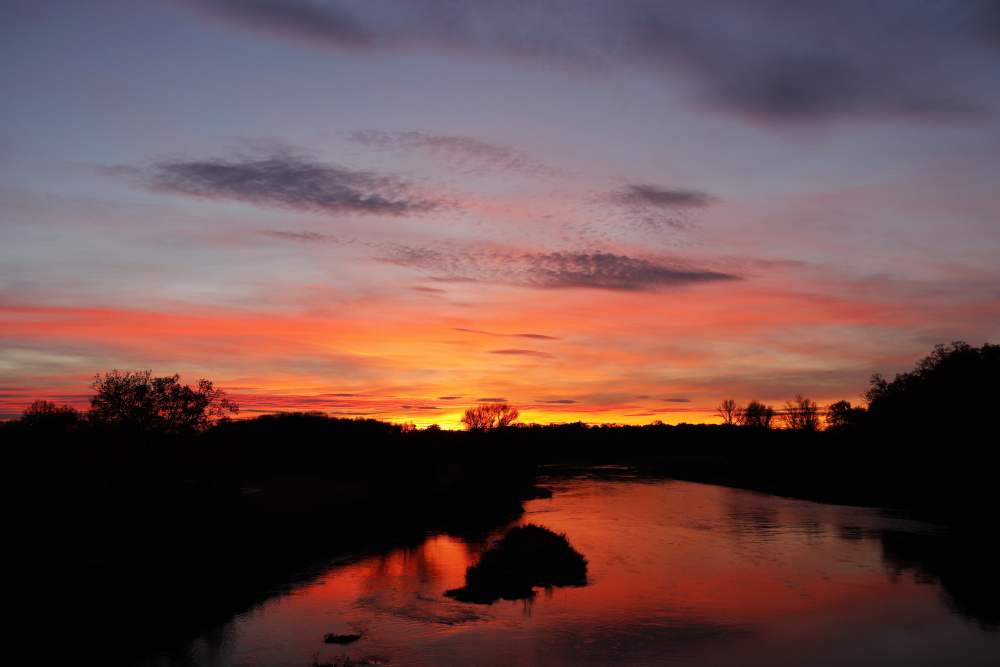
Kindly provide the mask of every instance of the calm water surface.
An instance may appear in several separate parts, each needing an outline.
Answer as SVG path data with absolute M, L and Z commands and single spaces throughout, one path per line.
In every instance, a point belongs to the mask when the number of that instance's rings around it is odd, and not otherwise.
M 147 662 L 150 667 L 308 666 L 315 662 L 367 659 L 386 665 L 697 665 L 725 666 L 1000 665 L 1000 634 L 962 610 L 927 572 L 913 563 L 912 545 L 938 539 L 936 527 L 871 510 L 818 504 L 714 486 L 674 481 L 585 477 L 551 480 L 555 497 L 527 502 L 527 514 L 515 523 L 533 522 L 566 534 L 571 544 L 589 559 L 589 586 L 542 590 L 533 601 L 504 601 L 488 606 L 458 603 L 441 594 L 463 584 L 464 570 L 506 527 L 474 539 L 432 534 L 419 546 L 334 564 L 323 575 L 236 618 L 223 627 L 190 643 L 184 650 Z M 324 633 L 363 634 L 362 639 L 346 647 L 323 644 Z M 895 557 L 900 540 L 907 557 Z

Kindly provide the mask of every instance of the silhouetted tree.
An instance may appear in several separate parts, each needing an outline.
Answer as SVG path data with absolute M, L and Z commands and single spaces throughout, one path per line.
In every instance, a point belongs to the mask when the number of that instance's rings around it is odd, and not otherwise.
M 30 428 L 40 428 L 52 431 L 66 431 L 77 425 L 80 420 L 80 414 L 74 407 L 66 405 L 60 406 L 46 400 L 36 400 L 27 408 L 23 411 L 20 421 Z
M 200 379 L 196 388 L 179 384 L 179 376 L 153 377 L 150 370 L 121 372 L 116 369 L 103 376 L 96 375 L 92 387 L 96 393 L 91 398 L 91 408 L 87 416 L 93 423 L 110 425 L 140 432 L 189 433 L 204 430 L 211 422 L 211 417 L 221 417 L 229 413 L 238 414 L 238 405 L 228 399 L 224 390 L 214 388 L 212 381 Z
M 861 407 L 855 407 L 848 401 L 842 400 L 829 405 L 826 412 L 827 429 L 836 430 L 844 430 L 858 427 L 862 422 L 866 413 L 865 409 Z
M 773 407 L 765 405 L 757 400 L 751 400 L 739 413 L 737 422 L 741 425 L 765 429 L 771 429 L 775 413 Z
M 914 371 L 897 374 L 891 382 L 879 374 L 872 375 L 865 399 L 868 405 L 868 420 L 876 429 L 897 439 L 902 434 L 911 441 L 939 441 L 943 436 L 959 447 L 971 446 L 985 430 L 995 428 L 989 407 L 1000 404 L 1000 345 L 985 344 L 978 349 L 961 340 L 947 345 L 937 345 L 932 353 L 918 362 Z
M 814 401 L 797 393 L 793 400 L 786 401 L 784 411 L 781 418 L 787 428 L 793 430 L 816 431 L 820 429 L 820 423 L 818 407 Z
M 732 425 L 737 423 L 739 415 L 743 408 L 736 403 L 735 400 L 730 399 L 726 399 L 716 408 L 716 412 L 722 419 L 724 425 Z
M 519 417 L 519 410 L 507 403 L 485 403 L 466 410 L 461 420 L 468 430 L 479 431 L 487 431 L 492 429 L 511 425 Z

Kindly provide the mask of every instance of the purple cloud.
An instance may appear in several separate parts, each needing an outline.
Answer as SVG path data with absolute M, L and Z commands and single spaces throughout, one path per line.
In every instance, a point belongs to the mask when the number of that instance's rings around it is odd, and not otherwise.
M 580 253 L 566 252 L 514 254 L 479 252 L 442 252 L 428 248 L 394 246 L 388 249 L 382 259 L 400 265 L 421 268 L 432 272 L 433 279 L 448 282 L 486 282 L 517 285 L 536 288 L 590 288 L 629 291 L 646 291 L 709 282 L 737 280 L 736 276 L 709 270 L 693 268 L 608 253 Z
M 674 209 L 699 208 L 707 206 L 715 201 L 713 197 L 703 192 L 685 189 L 673 189 L 644 184 L 632 184 L 606 196 L 609 201 L 629 207 L 648 207 Z
M 272 31 L 291 36 L 297 36 L 325 43 L 356 47 L 369 47 L 373 44 L 374 36 L 371 30 L 365 27 L 350 10 L 342 9 L 331 3 L 320 5 L 304 0 L 178 0 L 184 4 L 190 5 L 209 15 L 228 20 L 233 20 L 255 29 Z
M 557 175 L 557 171 L 534 160 L 525 153 L 497 144 L 473 137 L 441 135 L 412 131 L 369 131 L 355 131 L 350 135 L 351 140 L 376 150 L 401 151 L 421 151 L 446 158 L 450 164 L 460 166 L 472 173 L 484 173 L 498 171 L 511 171 L 537 175 Z
M 1000 14 L 991 0 L 968 0 L 945 15 L 937 3 L 874 3 L 863 0 L 710 0 L 700 3 L 619 0 L 613 3 L 582 0 L 519 1 L 490 3 L 455 0 L 400 0 L 372 3 L 343 0 L 177 0 L 207 15 L 242 26 L 337 49 L 376 51 L 445 51 L 602 73 L 631 70 L 687 85 L 691 100 L 715 109 L 771 121 L 801 121 L 840 116 L 896 115 L 936 120 L 969 118 L 990 108 L 989 84 L 995 71 Z M 980 64 L 970 72 L 970 59 Z
M 408 183 L 392 175 L 350 169 L 316 162 L 286 151 L 275 151 L 258 157 L 210 158 L 199 160 L 164 160 L 145 167 L 118 167 L 104 170 L 112 175 L 125 176 L 150 189 L 200 197 L 236 201 L 262 206 L 338 214 L 370 214 L 400 216 L 420 214 L 442 208 L 442 202 L 412 194 Z

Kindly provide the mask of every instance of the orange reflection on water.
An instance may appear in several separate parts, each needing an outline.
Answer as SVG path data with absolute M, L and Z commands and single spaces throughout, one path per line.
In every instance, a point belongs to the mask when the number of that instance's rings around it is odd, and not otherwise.
M 377 655 L 388 665 L 544 665 L 663 664 L 665 655 L 677 664 L 736 667 L 763 665 L 839 667 L 843 665 L 937 664 L 956 647 L 1000 658 L 1000 638 L 977 633 L 941 604 L 941 591 L 934 583 L 918 583 L 913 575 L 890 577 L 884 564 L 880 531 L 900 525 L 869 510 L 813 504 L 718 487 L 670 481 L 577 479 L 554 481 L 554 497 L 527 502 L 522 522 L 533 522 L 566 534 L 569 542 L 589 560 L 587 586 L 543 589 L 533 601 L 500 601 L 492 605 L 463 604 L 443 595 L 446 590 L 463 585 L 465 569 L 505 526 L 473 539 L 431 534 L 419 545 L 364 555 L 332 566 L 322 577 L 234 622 L 228 632 L 233 639 L 212 667 L 240 664 L 307 664 L 315 656 L 328 663 Z M 349 646 L 324 645 L 325 633 L 362 635 Z

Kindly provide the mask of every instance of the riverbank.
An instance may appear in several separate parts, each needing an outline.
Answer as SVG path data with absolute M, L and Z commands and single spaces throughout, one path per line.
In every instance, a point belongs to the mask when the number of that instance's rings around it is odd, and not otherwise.
M 755 465 L 742 461 L 656 459 L 632 462 L 639 469 L 650 474 L 755 491 L 785 497 L 831 504 L 879 508 L 906 512 L 932 522 L 959 527 L 968 524 L 980 525 L 984 519 L 996 517 L 1000 512 L 1000 500 L 994 471 L 984 471 L 980 474 L 950 474 L 918 468 L 890 468 L 817 462 L 777 467 Z

